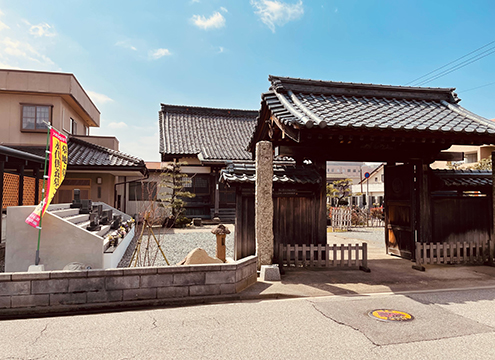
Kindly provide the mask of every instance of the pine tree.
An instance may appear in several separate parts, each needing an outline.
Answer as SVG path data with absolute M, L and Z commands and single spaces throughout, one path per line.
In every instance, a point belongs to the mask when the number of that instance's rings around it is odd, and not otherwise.
M 186 162 L 173 162 L 166 165 L 161 175 L 162 179 L 159 186 L 165 190 L 161 192 L 163 206 L 170 209 L 170 216 L 165 219 L 163 226 L 171 227 L 174 226 L 180 226 L 188 223 L 192 221 L 185 216 L 185 198 L 191 198 L 195 197 L 195 194 L 185 190 L 185 185 L 188 181 L 192 181 L 187 174 L 181 172 L 181 167 L 187 164 Z

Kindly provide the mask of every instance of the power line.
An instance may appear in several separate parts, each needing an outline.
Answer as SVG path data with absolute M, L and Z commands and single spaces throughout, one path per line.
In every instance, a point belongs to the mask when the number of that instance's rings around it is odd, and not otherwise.
M 457 65 L 446 70 L 423 81 L 418 84 L 416 84 L 416 86 L 420 86 L 437 79 L 466 66 L 479 60 L 494 53 L 495 53 L 495 47 L 493 47 L 480 54 L 473 57 Z
M 405 84 L 407 85 L 411 84 L 415 82 L 428 76 L 429 75 L 434 73 L 440 70 L 465 58 L 472 54 L 477 52 L 482 49 L 485 48 L 490 45 L 495 43 L 495 40 L 494 40 L 480 47 L 461 57 L 442 66 L 426 74 L 407 83 Z
M 475 90 L 495 84 L 495 82 L 493 82 L 483 85 L 472 88 L 465 90 L 457 92 L 459 93 L 463 93 L 468 92 L 474 90 Z

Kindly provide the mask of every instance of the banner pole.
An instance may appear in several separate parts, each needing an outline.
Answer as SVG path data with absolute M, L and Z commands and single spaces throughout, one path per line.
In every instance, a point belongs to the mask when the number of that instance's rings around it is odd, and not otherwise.
M 42 197 L 42 201 L 46 201 L 46 189 L 47 167 L 47 163 L 49 154 L 50 136 L 51 125 L 48 125 L 47 130 L 47 139 L 45 153 L 44 173 L 43 178 Z M 41 215 L 38 230 L 38 240 L 35 261 L 35 265 L 39 265 L 40 257 L 39 259 L 40 242 L 42 226 L 42 217 Z

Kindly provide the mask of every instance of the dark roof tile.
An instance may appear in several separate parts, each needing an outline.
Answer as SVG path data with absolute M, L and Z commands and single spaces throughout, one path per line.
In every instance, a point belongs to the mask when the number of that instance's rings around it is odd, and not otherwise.
M 119 169 L 136 170 L 145 174 L 147 171 L 146 165 L 142 159 L 114 150 L 98 145 L 90 143 L 79 138 L 69 136 L 68 141 L 69 159 L 68 168 L 85 166 L 90 167 L 119 167 Z M 13 148 L 28 152 L 37 155 L 44 156 L 45 151 L 45 147 L 41 146 L 10 146 Z
M 166 155 L 197 155 L 201 160 L 212 161 L 218 160 L 222 161 L 229 160 L 246 160 L 251 159 L 251 153 L 245 150 L 254 129 L 258 111 L 227 109 L 221 109 L 161 104 L 162 108 L 159 115 L 160 139 L 160 153 Z
M 320 176 L 313 166 L 296 166 L 292 161 L 282 161 L 280 162 L 274 161 L 273 168 L 273 183 L 298 184 L 302 185 L 307 184 L 319 184 L 322 180 Z M 241 163 L 233 163 L 228 165 L 227 168 L 223 169 L 220 174 L 220 181 L 227 183 L 255 183 L 255 162 L 243 162 Z
M 287 125 L 311 127 L 318 123 L 322 127 L 328 126 L 338 128 L 353 126 L 354 128 L 429 131 L 490 135 L 495 133 L 495 123 L 470 112 L 457 104 L 458 100 L 452 89 L 408 87 L 381 85 L 330 82 L 289 78 L 270 76 L 271 86 L 270 91 L 261 95 L 265 104 L 277 118 Z

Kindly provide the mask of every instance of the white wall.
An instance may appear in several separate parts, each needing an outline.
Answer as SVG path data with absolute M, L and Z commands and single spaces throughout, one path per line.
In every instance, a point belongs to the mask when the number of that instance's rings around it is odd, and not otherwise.
M 45 264 L 45 270 L 61 270 L 68 264 L 72 262 L 78 262 L 89 265 L 93 268 L 103 268 L 103 239 L 67 221 L 63 220 L 57 216 L 48 212 L 43 216 L 40 249 L 41 264 Z M 5 272 L 12 272 L 27 271 L 28 267 L 35 263 L 35 253 L 37 248 L 38 230 L 25 223 L 25 220 L 36 206 L 18 206 L 7 208 L 7 232 L 5 262 Z

